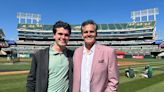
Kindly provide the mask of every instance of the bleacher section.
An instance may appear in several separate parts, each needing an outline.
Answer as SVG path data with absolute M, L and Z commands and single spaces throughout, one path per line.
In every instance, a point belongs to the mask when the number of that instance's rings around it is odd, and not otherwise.
M 5 36 L 5 35 L 2 29 L 0 29 L 0 56 L 5 55 L 6 55 L 6 52 L 1 48 L 7 48 L 8 46 L 8 44 L 3 37 Z
M 154 39 L 155 37 L 155 21 L 150 21 L 148 22 L 134 22 L 124 23 L 106 24 L 98 24 L 98 35 L 97 39 L 107 39 L 105 40 L 114 39 L 112 40 L 119 39 L 146 39 L 144 38 Z M 52 25 L 33 24 L 32 24 L 18 24 L 18 26 L 17 27 L 19 40 L 32 39 L 30 40 L 43 39 L 53 40 Z M 72 34 L 70 39 L 82 39 L 81 36 L 80 25 L 71 25 L 72 29 Z
M 158 45 L 137 45 L 135 46 L 112 46 L 113 48 L 123 51 L 127 52 L 129 54 L 134 55 L 132 54 L 137 54 L 150 55 L 152 51 L 153 52 L 161 52 L 161 50 Z
M 107 24 L 98 24 L 99 29 L 97 30 L 120 30 L 125 29 L 123 30 L 128 29 L 135 29 L 135 30 L 139 28 L 151 28 L 155 27 L 156 22 L 154 21 L 149 21 L 145 22 L 136 22 L 122 23 Z M 53 25 L 49 25 L 35 24 L 18 24 L 17 29 L 26 30 L 44 30 L 44 31 L 48 30 L 52 30 Z M 72 29 L 75 30 L 80 31 L 80 25 L 71 25 Z
M 133 22 L 123 23 L 103 24 L 98 24 L 98 37 L 96 38 L 98 43 L 103 44 L 109 46 L 111 46 L 116 49 L 127 52 L 128 55 L 142 54 L 143 55 L 151 55 L 152 52 L 160 52 L 161 50 L 158 45 L 153 45 L 154 40 L 155 36 L 156 28 L 155 30 L 156 22 L 157 21 L 147 21 L 143 22 Z M 14 46 L 14 45 L 9 48 L 4 49 L 7 50 L 9 50 L 20 55 L 17 56 L 20 56 L 26 54 L 31 54 L 40 49 L 43 49 L 53 44 L 54 38 L 53 40 L 53 35 L 52 31 L 53 25 L 33 24 L 18 24 L 17 26 L 18 34 L 18 38 L 19 40 L 15 43 L 18 44 Z M 74 24 L 76 25 L 71 25 L 72 29 L 72 33 L 67 47 L 74 49 L 84 44 L 83 40 L 81 36 L 81 29 L 80 31 L 81 26 L 78 24 Z

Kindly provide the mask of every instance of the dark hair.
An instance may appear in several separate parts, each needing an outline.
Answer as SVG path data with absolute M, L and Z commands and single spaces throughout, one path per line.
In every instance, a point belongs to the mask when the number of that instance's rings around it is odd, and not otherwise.
M 63 27 L 65 29 L 69 30 L 69 34 L 71 34 L 71 27 L 68 23 L 61 21 L 57 21 L 53 26 L 53 34 L 56 34 L 56 30 L 57 32 L 56 28 L 60 28 Z
M 95 26 L 95 30 L 97 34 L 98 25 L 92 20 L 87 20 L 83 22 L 81 26 L 81 34 L 83 30 L 82 28 L 87 25 L 90 24 L 94 25 Z

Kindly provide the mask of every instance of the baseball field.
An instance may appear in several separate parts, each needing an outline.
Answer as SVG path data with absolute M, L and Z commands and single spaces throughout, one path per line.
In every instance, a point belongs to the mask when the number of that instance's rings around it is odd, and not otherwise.
M 162 92 L 164 89 L 164 58 L 163 60 L 153 59 L 120 59 L 118 60 L 120 79 L 120 83 L 118 88 L 118 92 Z M 25 92 L 26 86 L 26 79 L 28 71 L 30 67 L 30 63 L 26 63 L 28 62 L 24 63 L 14 63 L 16 64 L 8 63 L 0 63 L 0 92 Z M 148 64 L 153 68 L 153 77 L 151 78 L 144 78 L 141 76 L 140 75 L 143 70 L 145 65 L 149 65 Z M 129 66 L 133 68 L 136 74 L 136 77 L 132 78 L 127 78 L 124 73 L 125 71 Z

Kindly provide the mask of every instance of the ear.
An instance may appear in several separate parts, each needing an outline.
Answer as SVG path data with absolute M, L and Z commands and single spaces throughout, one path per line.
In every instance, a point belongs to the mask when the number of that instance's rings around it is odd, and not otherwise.
M 84 37 L 83 36 L 83 32 L 81 35 L 82 35 L 82 40 Z
M 53 36 L 54 40 L 56 37 L 55 33 Z

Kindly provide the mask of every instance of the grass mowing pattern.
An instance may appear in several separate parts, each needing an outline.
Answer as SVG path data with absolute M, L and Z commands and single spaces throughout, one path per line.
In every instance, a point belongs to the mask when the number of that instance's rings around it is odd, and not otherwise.
M 121 66 L 120 68 L 119 66 L 120 76 L 120 84 L 118 90 L 118 92 L 163 92 L 164 88 L 164 71 L 162 70 L 153 70 L 153 78 L 149 79 L 142 78 L 138 76 L 139 74 L 139 72 L 138 71 L 137 77 L 133 78 L 134 79 L 126 78 L 124 75 L 124 70 L 129 67 L 127 66 Z M 26 87 L 26 82 L 27 74 L 18 74 L 14 75 L 0 75 L 0 92 L 27 92 L 25 91 Z M 159 67 L 163 69 L 164 69 L 164 60 L 148 59 L 121 59 L 121 61 L 131 61 L 144 62 L 148 62 L 153 68 L 155 67 Z M 20 65 L 15 64 L 11 65 L 1 65 L 0 63 L 0 70 L 28 70 L 30 68 L 30 64 L 24 64 Z M 136 69 L 134 70 L 141 71 L 144 67 L 145 65 L 134 65 L 132 66 Z
M 1 75 L 0 78 L 0 86 L 1 84 L 0 88 L 0 92 L 25 92 L 25 88 L 26 82 L 27 74 L 17 74 L 15 75 Z
M 164 81 L 163 78 L 164 78 L 164 73 L 158 74 L 158 75 L 153 76 L 152 78 L 146 79 L 146 78 L 134 79 L 132 81 L 128 81 L 128 82 L 120 83 L 119 88 L 118 88 L 118 92 L 154 92 L 154 91 L 151 91 L 155 89 L 156 91 L 155 92 L 161 92 L 162 90 L 164 90 L 164 87 L 163 86 L 159 87 L 161 83 L 164 84 Z M 152 88 L 146 89 L 146 90 L 149 90 L 149 91 L 145 91 L 145 90 L 141 91 L 142 89 L 149 87 L 149 86 L 153 86 L 153 85 L 159 85 L 159 86 L 156 86 L 159 87 L 157 90 L 155 87 L 151 87 Z M 128 80 L 128 78 L 127 79 Z M 129 79 L 130 80 L 130 79 Z
M 123 59 L 119 60 L 122 62 L 127 61 L 144 62 L 148 62 L 147 63 L 152 66 L 153 70 L 153 77 L 149 79 L 143 78 L 139 76 L 140 72 L 144 67 L 146 65 L 132 65 L 133 69 L 134 69 L 138 72 L 135 73 L 137 73 L 137 77 L 130 79 L 131 78 L 126 78 L 124 75 L 125 69 L 129 67 L 130 66 L 123 66 L 119 67 L 120 75 L 121 75 L 120 78 L 120 84 L 118 90 L 118 92 L 162 92 L 164 89 L 164 85 L 163 87 L 164 83 L 164 60 L 148 59 Z M 161 69 L 158 69 L 159 68 Z
M 117 59 L 120 61 L 129 61 L 142 62 L 164 62 L 164 59 L 137 59 L 129 58 L 125 58 L 123 59 Z
M 8 65 L 0 64 L 0 71 L 5 71 L 3 70 L 7 71 L 16 70 L 14 71 L 21 70 L 29 70 L 30 68 L 30 63 L 28 64 L 12 64 Z

